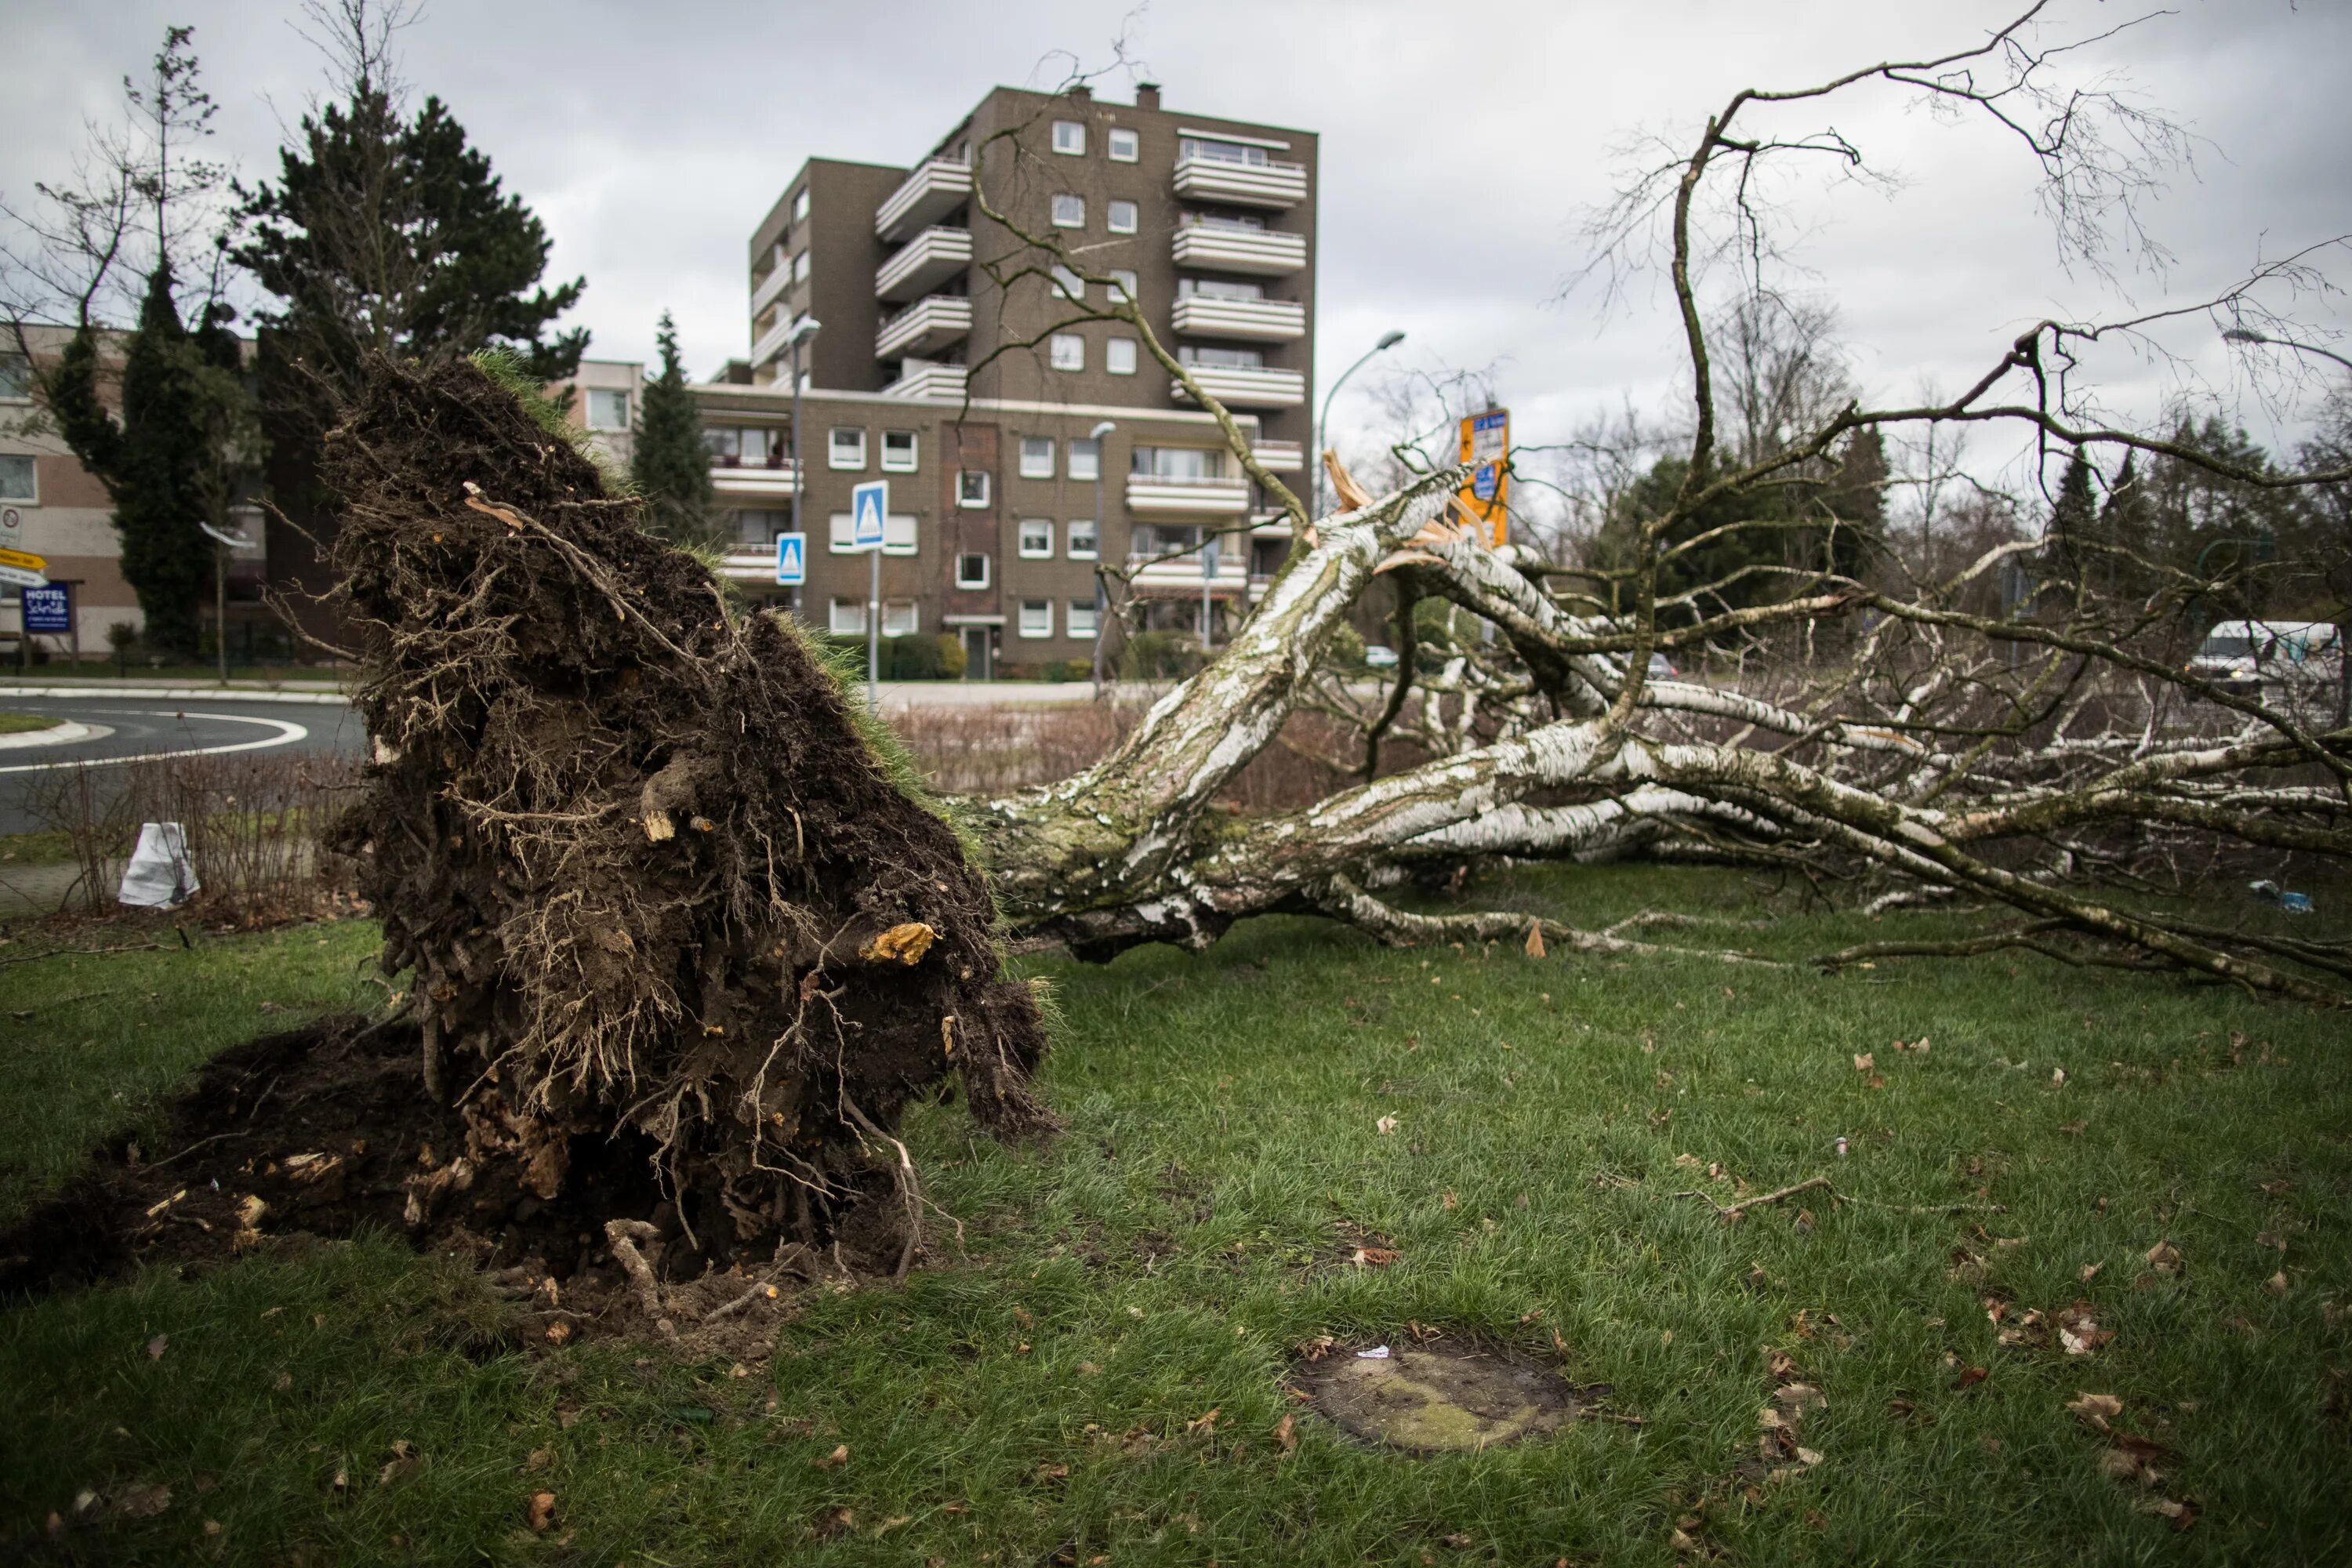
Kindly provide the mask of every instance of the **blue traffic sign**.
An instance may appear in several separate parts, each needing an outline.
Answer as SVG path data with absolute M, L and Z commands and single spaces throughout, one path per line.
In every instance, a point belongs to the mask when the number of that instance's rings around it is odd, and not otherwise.
M 775 581 L 779 585 L 800 586 L 805 583 L 805 534 L 799 532 L 780 532 L 776 537 Z
M 22 590 L 24 628 L 27 633 L 68 634 L 72 629 L 70 592 L 68 584 L 52 584 L 42 587 L 26 586 Z
M 853 549 L 857 551 L 880 550 L 885 542 L 888 480 L 885 479 L 858 484 L 852 490 Z

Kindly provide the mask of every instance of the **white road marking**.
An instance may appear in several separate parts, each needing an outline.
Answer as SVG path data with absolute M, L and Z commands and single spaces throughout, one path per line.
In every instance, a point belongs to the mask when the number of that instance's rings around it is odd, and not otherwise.
M 0 774 L 74 767 L 91 767 L 242 752 L 271 748 L 304 740 L 310 734 L 306 726 L 289 721 L 236 714 L 215 713 L 187 714 L 184 710 L 165 712 L 143 712 L 140 716 L 183 720 L 194 718 L 259 726 L 275 731 L 267 737 L 242 742 L 142 753 L 126 756 L 76 759 L 0 766 Z

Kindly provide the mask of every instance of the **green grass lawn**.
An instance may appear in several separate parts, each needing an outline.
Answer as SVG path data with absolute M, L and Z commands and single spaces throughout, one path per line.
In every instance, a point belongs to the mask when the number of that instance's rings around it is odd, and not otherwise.
M 54 728 L 65 721 L 57 716 L 0 710 L 0 735 L 26 733 Z
M 499 1309 L 467 1275 L 383 1239 L 10 1307 L 0 1317 L 0 1373 L 13 1416 L 0 1447 L 0 1551 L 35 1560 L 260 1563 L 1962 1563 L 2323 1562 L 2348 1553 L 2352 1157 L 2344 1020 L 2224 991 L 2021 959 L 1891 965 L 1829 980 L 1801 968 L 1526 957 L 1514 947 L 1391 953 L 1325 925 L 1265 921 L 1198 956 L 1143 950 L 1100 969 L 1044 960 L 1066 1015 L 1045 1088 L 1071 1125 L 1052 1145 L 1008 1150 L 972 1137 L 958 1107 L 919 1112 L 910 1139 L 934 1199 L 969 1230 L 907 1285 L 814 1294 L 756 1372 L 603 1342 L 528 1356 L 500 1349 Z M 344 999 L 366 929 L 167 953 L 0 970 L 17 1007 L 72 987 L 133 986 L 107 1026 L 4 1027 L 10 1192 L 54 1176 L 66 1148 L 243 1032 L 268 990 L 296 1011 Z M 1408 1325 L 1564 1350 L 1577 1384 L 1610 1384 L 1609 1412 L 1525 1447 L 1423 1460 L 1360 1447 L 1304 1414 L 1291 1452 L 1274 1439 L 1297 1343 L 1398 1337 Z M 1947 925 L 1939 919 L 1822 917 L 1719 873 L 1604 868 L 1546 872 L 1487 893 L 1592 925 L 1649 904 L 1769 923 L 1729 937 L 1791 953 Z M 1827 1396 L 1801 1431 L 1820 1462 L 1775 1481 L 1746 1481 L 1779 1352 Z M 2116 1395 L 2124 1426 L 2165 1446 L 2158 1490 L 2101 1474 L 2102 1438 L 2064 1407 L 2083 1390 Z M 2081 1299 L 2115 1338 L 2086 1358 L 1999 1334 Z M 1680 1189 L 1770 1191 L 1817 1174 L 1836 1184 L 1728 1226 Z M 138 1485 L 153 1513 L 75 1524 L 52 1546 L 41 1521 L 88 1488 L 108 1507 Z M 2137 1505 L 2160 1494 L 2198 1510 L 2186 1533 Z M 1368 1236 L 1402 1255 L 1383 1268 L 1347 1261 Z M 555 1494 L 547 1529 L 525 1527 L 528 1498 Z M 2004 1213 L 1922 1214 L 1910 1207 L 1991 1203 Z M 2177 1274 L 2143 1260 L 2159 1241 L 2179 1249 Z

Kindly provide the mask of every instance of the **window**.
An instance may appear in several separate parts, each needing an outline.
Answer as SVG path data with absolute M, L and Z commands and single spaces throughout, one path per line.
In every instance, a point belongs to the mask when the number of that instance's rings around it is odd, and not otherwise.
M 1024 559 L 1051 559 L 1054 553 L 1054 523 L 1048 520 L 1026 519 L 1020 521 L 1018 532 L 1018 554 Z
M 861 427 L 834 427 L 830 433 L 829 455 L 830 468 L 838 470 L 860 471 L 866 467 L 866 431 Z
M 587 390 L 586 409 L 586 426 L 592 430 L 607 431 L 625 430 L 630 428 L 630 397 L 627 389 L 592 388 Z
M 1264 352 L 1258 349 L 1202 345 L 1181 345 L 1179 353 L 1180 362 L 1188 365 L 1225 368 L 1264 368 Z
M 806 221 L 810 212 L 810 190 L 804 186 L 793 197 L 792 220 L 795 224 Z
M 919 526 L 916 515 L 908 513 L 891 513 L 885 517 L 885 534 L 882 553 L 889 555 L 910 555 L 919 552 Z M 835 512 L 829 517 L 829 549 L 831 553 L 861 553 L 856 546 L 853 513 Z
M 702 442 L 710 455 L 712 466 L 727 468 L 772 466 L 782 468 L 788 446 L 785 433 L 755 426 L 705 426 L 701 433 Z
M 776 535 L 790 530 L 790 514 L 788 510 L 747 509 L 735 511 L 732 515 L 732 534 L 737 542 L 749 547 L 763 548 L 772 545 Z
M 1138 363 L 1138 342 L 1132 339 L 1115 337 L 1108 341 L 1106 347 L 1105 366 L 1111 374 L 1132 374 L 1136 373 Z
M 902 637 L 914 635 L 920 629 L 918 605 L 912 601 L 895 601 L 883 604 L 880 631 L 884 637 Z
M 1224 452 L 1221 449 L 1137 446 L 1131 449 L 1130 473 L 1165 479 L 1213 479 L 1223 478 Z
M 957 555 L 956 585 L 959 589 L 983 590 L 991 585 L 991 559 L 986 553 L 968 552 Z
M 1117 296 L 1131 302 L 1139 300 L 1138 273 L 1129 269 L 1113 268 L 1108 273 L 1113 289 Z
M 1024 437 L 1021 441 L 1020 473 L 1024 478 L 1052 479 L 1055 472 L 1055 442 L 1052 437 Z
M 1074 437 L 1069 440 L 1067 478 L 1074 480 L 1092 481 L 1099 477 L 1099 441 L 1087 437 Z
M 37 502 L 36 459 L 30 455 L 0 455 L 0 501 Z
M 1070 372 L 1082 372 L 1086 365 L 1085 341 L 1076 333 L 1055 333 L 1049 339 L 1049 361 L 1054 370 Z
M 1086 127 L 1081 121 L 1057 121 L 1053 123 L 1052 141 L 1053 150 L 1057 153 L 1067 155 L 1085 155 L 1087 141 Z
M 1179 279 L 1178 298 L 1197 297 L 1210 299 L 1256 301 L 1265 298 L 1263 283 L 1233 279 Z
M 1253 216 L 1231 216 L 1187 213 L 1183 220 L 1183 226 L 1198 227 L 1232 232 L 1265 233 L 1266 226 L 1263 217 Z
M 1201 530 L 1193 525 L 1160 524 L 1137 524 L 1131 531 L 1131 548 L 1136 556 L 1176 558 L 1180 552 L 1196 552 L 1202 543 Z M 1197 556 L 1193 556 L 1184 563 L 1197 564 Z
M 1066 626 L 1066 633 L 1070 637 L 1090 639 L 1097 636 L 1099 626 L 1097 607 L 1092 599 L 1072 599 L 1067 602 Z
M 1051 637 L 1054 630 L 1054 605 L 1048 598 L 1020 601 L 1017 620 L 1017 630 L 1020 637 L 1032 639 Z
M 1066 299 L 1080 301 L 1085 300 L 1085 286 L 1083 279 L 1076 271 L 1066 266 L 1056 264 L 1050 270 L 1055 290 Z
M 831 600 L 828 631 L 835 636 L 863 636 L 866 629 L 866 605 L 863 600 L 835 597 Z
M 1262 147 L 1239 142 L 1204 138 L 1187 137 L 1180 139 L 1179 159 L 1202 159 L 1264 167 L 1269 162 L 1267 150 Z
M 918 468 L 918 434 L 912 431 L 887 430 L 883 434 L 880 467 L 885 472 L 912 472 Z
M 1108 132 L 1108 155 L 1113 161 L 1134 163 L 1139 160 L 1139 133 L 1136 129 L 1114 128 Z
M 1091 561 L 1097 558 L 1097 532 L 1095 519 L 1073 519 L 1066 527 L 1066 552 L 1069 559 Z
M 29 399 L 31 391 L 31 376 L 27 359 L 21 353 L 0 353 L 0 400 L 23 401 Z
M 1113 199 L 1107 204 L 1107 226 L 1110 233 L 1132 234 L 1137 232 L 1139 220 L 1138 204 L 1130 200 Z
M 958 475 L 958 505 L 966 508 L 984 508 L 990 503 L 990 475 L 985 470 L 963 469 Z
M 1086 222 L 1086 205 L 1084 196 L 1065 193 L 1055 195 L 1052 199 L 1052 221 L 1055 226 L 1065 227 L 1083 227 Z
M 807 280 L 810 266 L 810 252 L 803 251 L 793 257 L 791 263 L 791 283 L 795 286 Z

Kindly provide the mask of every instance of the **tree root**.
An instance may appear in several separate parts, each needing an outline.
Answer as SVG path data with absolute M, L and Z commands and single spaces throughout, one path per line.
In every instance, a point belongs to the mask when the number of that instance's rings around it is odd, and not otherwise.
M 658 1230 L 648 1222 L 623 1219 L 607 1220 L 604 1228 L 609 1248 L 634 1285 L 641 1309 L 666 1340 L 677 1338 L 676 1325 L 666 1314 L 657 1281 L 649 1264 L 635 1243 L 642 1241 L 651 1245 L 658 1240 Z
M 1777 1204 L 1805 1192 L 1816 1190 L 1828 1191 L 1833 1202 L 1874 1207 L 1891 1212 L 1916 1215 L 1947 1215 L 1967 1213 L 2004 1213 L 2004 1205 L 1958 1203 L 1937 1205 L 1896 1205 L 1840 1193 L 1827 1176 L 1816 1176 L 1771 1193 L 1741 1200 L 1730 1205 L 1718 1205 L 1710 1194 L 1699 1190 L 1681 1190 L 1666 1195 L 1675 1198 L 1697 1198 L 1708 1204 L 1727 1222 L 1738 1220 L 1750 1208 Z

